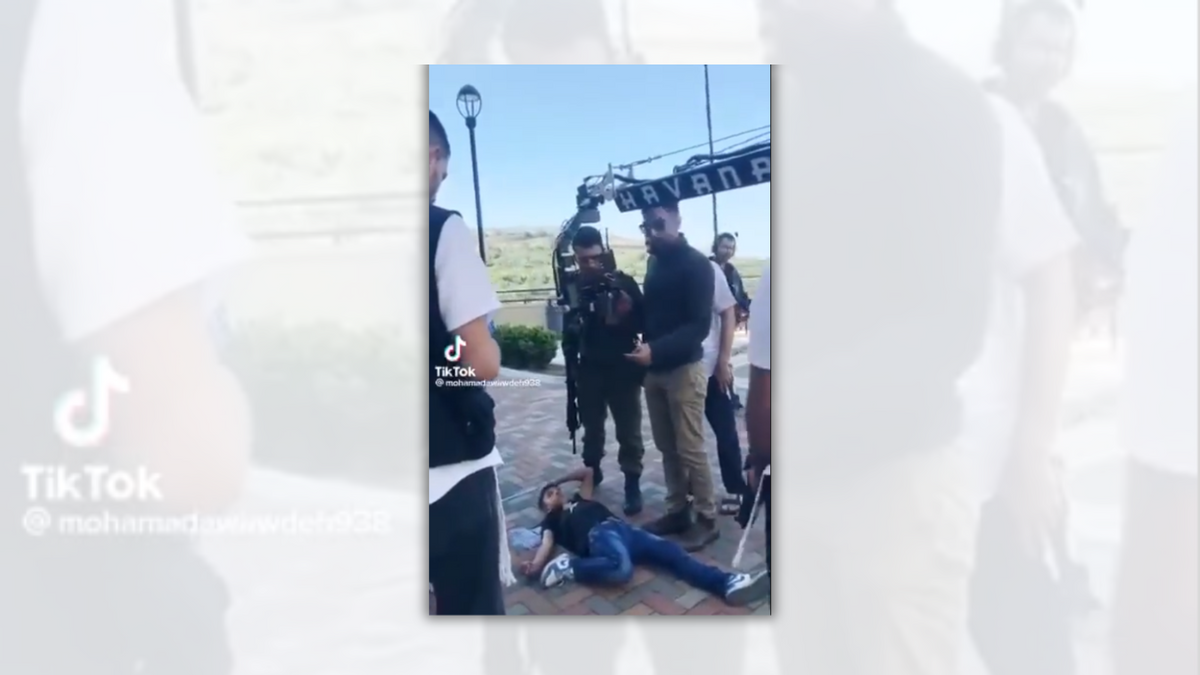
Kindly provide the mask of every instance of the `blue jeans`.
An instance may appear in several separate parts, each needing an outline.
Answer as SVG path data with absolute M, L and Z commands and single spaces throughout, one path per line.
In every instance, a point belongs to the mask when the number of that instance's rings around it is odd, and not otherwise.
M 595 526 L 589 533 L 589 557 L 573 559 L 571 563 L 575 580 L 581 583 L 597 585 L 621 585 L 631 581 L 635 565 L 653 566 L 668 572 L 690 585 L 723 598 L 732 575 L 718 568 L 701 563 L 676 544 L 623 521 L 612 519 Z
M 743 471 L 743 463 L 734 404 L 730 394 L 723 390 L 715 377 L 710 377 L 705 402 L 705 415 L 716 439 L 718 459 L 723 485 L 728 494 L 741 496 L 747 492 Z

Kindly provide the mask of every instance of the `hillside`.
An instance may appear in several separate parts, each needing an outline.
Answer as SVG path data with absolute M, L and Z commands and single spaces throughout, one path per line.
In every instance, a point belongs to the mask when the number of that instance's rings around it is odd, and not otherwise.
M 498 288 L 508 291 L 519 289 L 538 289 L 528 294 L 507 293 L 506 300 L 514 300 L 520 297 L 539 298 L 546 297 L 546 293 L 539 290 L 553 287 L 551 256 L 556 231 L 548 229 L 492 230 L 485 234 L 491 278 Z M 609 244 L 614 251 L 619 268 L 640 280 L 644 277 L 646 262 L 645 246 L 641 239 L 611 236 Z M 763 258 L 739 257 L 735 261 L 752 294 L 765 263 Z
M 423 154 L 417 147 L 424 125 L 426 63 L 432 60 L 437 31 L 429 30 L 446 10 L 447 2 L 405 3 L 379 0 L 197 0 L 195 10 L 202 101 L 219 162 L 236 195 L 244 201 L 281 200 L 322 196 L 345 198 L 335 204 L 267 203 L 243 210 L 243 222 L 251 234 L 390 228 L 407 256 L 421 240 L 423 198 L 420 192 Z M 1166 118 L 1182 99 L 1178 93 L 1124 88 L 1071 91 L 1064 94 L 1101 152 L 1102 168 L 1120 211 L 1130 217 L 1140 210 L 1162 141 Z M 504 289 L 551 287 L 550 255 L 551 231 L 534 227 L 486 232 L 494 280 Z M 673 14 L 679 33 L 650 40 L 638 46 L 659 62 L 723 62 L 755 60 L 753 40 L 732 39 L 721 46 L 690 35 L 691 28 L 705 23 L 703 16 Z M 639 240 L 614 240 L 621 266 L 639 276 L 644 269 L 644 254 Z M 741 260 L 746 277 L 758 276 L 762 261 Z M 667 8 L 665 3 L 646 3 L 643 12 Z M 359 198 L 366 194 L 389 196 L 372 202 Z M 645 13 L 644 28 L 660 25 Z M 685 58 L 703 48 L 705 57 Z

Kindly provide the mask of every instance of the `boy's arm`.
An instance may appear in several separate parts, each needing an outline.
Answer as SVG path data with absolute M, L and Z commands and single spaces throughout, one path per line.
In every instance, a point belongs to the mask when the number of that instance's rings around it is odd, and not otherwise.
M 554 482 L 554 485 L 560 485 L 570 482 L 581 482 L 579 494 L 582 498 L 590 500 L 593 496 L 594 490 L 594 469 L 590 467 L 583 467 L 567 474 Z
M 529 568 L 528 573 L 533 574 L 539 572 L 544 566 L 552 554 L 555 548 L 555 541 L 553 532 L 550 529 L 543 527 L 542 541 L 532 560 L 528 564 Z

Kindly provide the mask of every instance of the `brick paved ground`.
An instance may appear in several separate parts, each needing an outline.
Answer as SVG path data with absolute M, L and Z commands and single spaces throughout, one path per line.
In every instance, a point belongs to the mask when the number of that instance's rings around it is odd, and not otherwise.
M 535 501 L 540 487 L 581 465 L 579 455 L 573 455 L 565 424 L 565 386 L 560 378 L 543 377 L 543 385 L 536 388 L 493 388 L 491 392 L 497 404 L 498 444 L 506 463 L 499 473 L 510 527 L 534 527 L 542 520 Z M 648 615 L 689 615 L 770 614 L 769 604 L 764 600 L 743 608 L 728 607 L 718 599 L 650 569 L 639 569 L 630 584 L 621 588 L 595 589 L 573 584 L 547 591 L 523 579 L 508 592 L 509 614 Z M 643 485 L 646 509 L 632 521 L 643 524 L 661 515 L 665 493 L 661 457 L 652 441 L 647 414 L 643 415 L 644 437 L 647 449 Z M 727 568 L 732 560 L 742 530 L 729 516 L 720 518 L 720 539 L 697 556 L 706 561 Z M 622 478 L 617 467 L 615 435 L 610 420 L 608 438 L 609 456 L 604 460 L 605 478 L 597 497 L 619 513 L 622 497 Z M 744 569 L 757 569 L 763 565 L 765 543 L 761 521 L 751 535 L 743 561 Z M 720 479 L 716 464 L 715 443 L 710 431 L 706 440 L 719 493 Z M 514 551 L 515 562 L 526 560 L 530 554 Z M 739 418 L 744 447 L 744 425 Z

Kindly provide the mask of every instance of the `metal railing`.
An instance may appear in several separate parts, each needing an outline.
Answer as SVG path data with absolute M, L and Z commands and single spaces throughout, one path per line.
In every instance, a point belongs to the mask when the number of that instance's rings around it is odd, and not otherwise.
M 502 304 L 511 305 L 540 303 L 555 297 L 555 289 L 551 287 L 532 287 L 528 288 L 502 289 L 496 291 L 500 299 Z M 742 277 L 748 292 L 753 298 L 753 292 L 756 288 L 760 279 L 757 275 Z
M 334 195 L 242 200 L 237 202 L 246 232 L 251 238 L 262 241 L 278 241 L 312 239 L 325 239 L 335 242 L 362 237 L 394 236 L 414 231 L 399 225 L 407 208 L 425 201 L 425 196 L 417 192 L 374 192 Z M 343 224 L 351 220 L 355 224 Z

